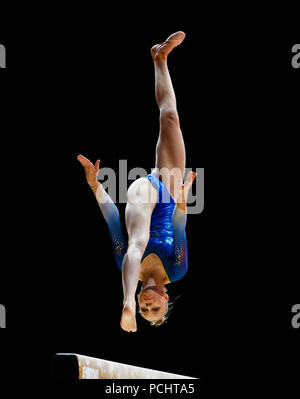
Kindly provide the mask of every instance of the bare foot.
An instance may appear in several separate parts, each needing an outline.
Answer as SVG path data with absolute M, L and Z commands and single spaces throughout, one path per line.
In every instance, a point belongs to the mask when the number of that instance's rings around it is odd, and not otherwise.
M 136 319 L 135 315 L 136 311 L 135 309 L 135 305 L 131 304 L 129 305 L 128 303 L 124 305 L 122 313 L 120 325 L 123 330 L 129 332 L 136 332 L 137 330 Z
M 151 48 L 151 54 L 154 61 L 156 61 L 160 59 L 164 59 L 165 60 L 170 52 L 172 51 L 174 47 L 176 47 L 181 44 L 185 37 L 185 33 L 181 31 L 178 31 L 167 38 L 165 42 L 156 45 Z

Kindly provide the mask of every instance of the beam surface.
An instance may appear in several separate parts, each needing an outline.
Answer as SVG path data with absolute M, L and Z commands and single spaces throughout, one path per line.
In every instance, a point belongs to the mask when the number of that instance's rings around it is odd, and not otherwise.
M 59 369 L 60 378 L 65 371 L 67 376 L 71 376 L 67 369 L 72 363 L 73 371 L 73 378 L 86 379 L 196 379 L 193 377 L 189 377 L 171 373 L 134 366 L 101 359 L 94 358 L 77 354 L 56 354 L 54 359 L 53 366 L 57 370 L 54 370 L 53 375 L 58 375 L 57 369 Z

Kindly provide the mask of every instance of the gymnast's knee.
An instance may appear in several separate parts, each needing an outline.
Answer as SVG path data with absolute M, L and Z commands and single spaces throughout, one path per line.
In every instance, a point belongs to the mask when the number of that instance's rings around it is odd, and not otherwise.
M 160 110 L 160 118 L 161 122 L 169 122 L 179 124 L 179 118 L 178 113 L 176 107 L 172 106 L 162 106 Z
M 141 234 L 138 238 L 130 240 L 129 243 L 128 247 L 127 252 L 128 255 L 133 256 L 138 258 L 142 258 L 143 255 L 147 246 L 149 239 L 149 235 L 147 234 Z

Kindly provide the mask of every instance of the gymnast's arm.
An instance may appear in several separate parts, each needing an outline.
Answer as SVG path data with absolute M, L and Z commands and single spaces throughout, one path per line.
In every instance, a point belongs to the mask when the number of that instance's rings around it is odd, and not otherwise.
M 176 268 L 176 280 L 181 277 L 186 273 L 188 266 L 187 248 L 186 235 L 185 231 L 187 219 L 187 213 L 186 206 L 182 203 L 177 203 L 173 213 L 172 219 L 173 231 L 174 255 L 174 265 Z
M 113 247 L 115 260 L 120 270 L 122 267 L 123 258 L 125 254 L 127 249 L 127 245 L 122 229 L 119 212 L 118 208 L 104 189 L 100 182 L 96 182 L 98 183 L 90 187 L 93 191 L 103 216 L 108 226 Z
M 94 194 L 96 198 L 99 205 L 101 211 L 107 223 L 112 241 L 115 259 L 118 266 L 121 270 L 123 258 L 126 252 L 127 246 L 126 240 L 125 240 L 120 221 L 119 211 L 118 209 L 110 197 L 106 192 L 103 187 L 97 179 L 97 177 L 100 167 L 100 160 L 96 161 L 95 166 L 85 157 L 81 155 L 78 155 L 77 158 L 84 168 L 85 173 L 87 182 Z
M 173 282 L 180 278 L 186 273 L 188 266 L 187 246 L 185 228 L 186 230 L 187 214 L 187 203 L 188 193 L 190 189 L 197 174 L 193 172 L 190 172 L 187 177 L 186 182 L 182 186 L 178 196 L 176 206 L 173 213 L 172 218 L 173 232 L 174 254 L 174 266 L 176 267 L 175 272 L 176 276 L 173 277 Z

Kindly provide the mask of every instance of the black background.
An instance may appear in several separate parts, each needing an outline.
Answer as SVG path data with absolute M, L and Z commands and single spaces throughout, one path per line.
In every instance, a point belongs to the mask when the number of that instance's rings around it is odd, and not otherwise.
M 253 381 L 289 371 L 290 385 L 299 370 L 293 362 L 299 355 L 299 332 L 291 328 L 291 306 L 299 301 L 295 261 L 292 254 L 297 242 L 288 223 L 295 227 L 298 214 L 292 207 L 296 202 L 296 139 L 298 110 L 296 85 L 300 72 L 291 67 L 291 47 L 299 42 L 293 12 L 281 13 L 277 10 L 212 10 L 180 9 L 163 11 L 159 5 L 150 4 L 145 8 L 116 6 L 114 11 L 73 8 L 69 10 L 56 9 L 34 10 L 26 20 L 9 15 L 12 22 L 4 29 L 9 19 L 1 16 L 3 31 L 0 42 L 7 47 L 7 70 L 1 70 L 1 119 L 3 172 L 3 254 L 0 301 L 7 308 L 7 329 L 1 331 L 1 355 L 4 359 L 4 375 L 34 380 L 50 386 L 50 363 L 55 352 L 71 352 L 203 378 L 216 387 L 225 375 L 232 384 L 245 377 L 251 386 Z M 189 249 L 189 272 L 183 280 L 169 287 L 170 297 L 181 295 L 167 324 L 158 328 L 151 327 L 138 316 L 138 333 L 126 334 L 119 327 L 122 299 L 121 274 L 114 263 L 108 231 L 76 157 L 80 153 L 92 160 L 101 159 L 101 166 L 117 169 L 120 158 L 128 160 L 128 168 L 142 167 L 149 171 L 154 165 L 154 153 L 158 132 L 158 111 L 154 96 L 154 72 L 149 48 L 177 30 L 186 31 L 186 41 L 169 57 L 169 66 L 175 88 L 187 154 L 187 167 L 205 167 L 205 210 L 201 215 L 189 215 L 187 233 Z M 125 204 L 118 204 L 123 222 Z

